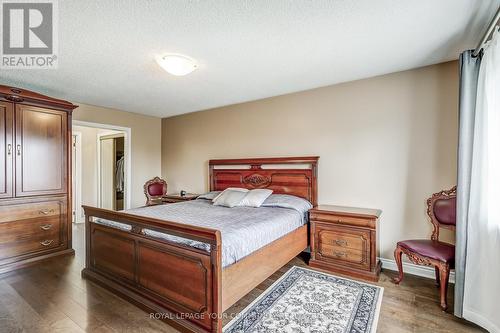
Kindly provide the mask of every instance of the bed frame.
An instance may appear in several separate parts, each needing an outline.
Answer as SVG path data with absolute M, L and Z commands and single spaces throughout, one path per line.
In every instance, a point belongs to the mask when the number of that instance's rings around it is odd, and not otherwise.
M 86 266 L 82 273 L 83 277 L 95 282 L 121 296 L 151 313 L 151 317 L 163 319 L 181 331 L 200 332 L 222 332 L 223 312 L 306 248 L 308 244 L 307 225 L 301 227 L 251 254 L 234 264 L 223 269 L 221 262 L 221 233 L 216 230 L 133 215 L 83 205 L 86 227 Z M 277 193 L 291 194 L 308 199 L 313 205 L 317 205 L 317 169 L 317 157 L 209 160 L 210 190 L 222 190 L 228 187 L 268 188 Z M 210 252 L 146 236 L 142 231 L 146 228 L 210 244 Z M 132 227 L 129 232 L 95 223 L 97 217 L 128 224 Z

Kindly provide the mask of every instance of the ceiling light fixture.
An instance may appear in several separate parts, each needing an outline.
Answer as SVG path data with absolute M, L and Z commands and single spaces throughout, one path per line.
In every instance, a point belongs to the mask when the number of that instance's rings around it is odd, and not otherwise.
M 188 74 L 196 70 L 198 66 L 196 62 L 192 59 L 186 56 L 177 54 L 167 54 L 156 59 L 158 63 L 164 70 L 173 75 L 178 76 L 183 76 Z

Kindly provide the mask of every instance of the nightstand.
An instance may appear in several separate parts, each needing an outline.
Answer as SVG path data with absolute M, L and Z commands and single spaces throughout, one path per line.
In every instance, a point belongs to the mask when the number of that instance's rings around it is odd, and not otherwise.
M 376 209 L 371 209 L 326 205 L 319 205 L 309 211 L 310 220 L 311 252 L 310 266 L 358 278 L 366 279 L 372 281 L 378 281 L 381 268 L 381 264 L 379 260 L 378 221 L 381 211 Z
M 200 194 L 196 194 L 188 193 L 183 196 L 182 196 L 178 193 L 174 193 L 176 194 L 168 194 L 162 197 L 162 202 L 165 203 L 174 203 L 179 202 L 188 201 L 196 199 L 199 195 Z

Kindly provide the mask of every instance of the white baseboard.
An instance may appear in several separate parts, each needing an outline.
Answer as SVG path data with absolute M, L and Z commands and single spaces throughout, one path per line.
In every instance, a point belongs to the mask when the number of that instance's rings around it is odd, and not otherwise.
M 423 266 L 412 264 L 414 263 L 403 262 L 403 269 L 404 273 L 406 273 L 431 279 L 435 279 L 435 271 L 434 267 L 427 266 Z M 382 269 L 385 269 L 393 271 L 398 271 L 398 269 L 395 260 L 391 259 L 379 258 L 382 263 Z M 449 280 L 450 283 L 455 283 L 455 272 L 451 270 Z

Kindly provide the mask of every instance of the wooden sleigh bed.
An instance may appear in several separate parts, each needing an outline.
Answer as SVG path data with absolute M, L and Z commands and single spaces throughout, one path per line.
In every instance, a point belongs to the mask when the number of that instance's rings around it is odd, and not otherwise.
M 84 208 L 86 220 L 86 267 L 82 272 L 82 276 L 99 284 L 168 322 L 179 330 L 194 332 L 222 332 L 222 314 L 228 308 L 306 248 L 308 244 L 307 224 L 302 226 L 227 267 L 222 269 L 221 254 L 222 239 L 219 230 L 210 229 L 86 206 Z M 210 191 L 219 191 L 229 187 L 268 188 L 277 193 L 289 194 L 308 199 L 313 205 L 317 205 L 317 167 L 318 157 L 298 157 L 294 158 L 273 158 L 214 160 L 209 161 Z M 152 230 L 210 244 L 210 252 L 144 235 L 143 229 Z M 96 223 L 95 219 L 104 219 L 127 224 L 132 227 L 129 232 Z

